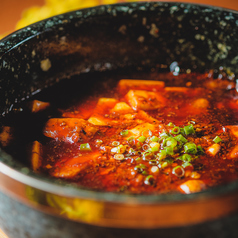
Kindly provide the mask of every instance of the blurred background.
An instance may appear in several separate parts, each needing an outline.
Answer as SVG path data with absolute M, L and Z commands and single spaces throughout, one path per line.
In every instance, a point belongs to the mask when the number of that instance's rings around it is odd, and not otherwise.
M 0 38 L 12 32 L 17 29 L 21 28 L 32 23 L 54 15 L 69 11 L 78 9 L 82 8 L 95 6 L 101 4 L 111 4 L 119 2 L 135 2 L 135 0 L 72 0 L 1 0 L 0 15 Z M 180 0 L 180 2 L 189 2 L 212 5 L 227 8 L 235 10 L 238 10 L 238 0 Z M 167 0 L 170 1 L 175 2 L 178 0 Z

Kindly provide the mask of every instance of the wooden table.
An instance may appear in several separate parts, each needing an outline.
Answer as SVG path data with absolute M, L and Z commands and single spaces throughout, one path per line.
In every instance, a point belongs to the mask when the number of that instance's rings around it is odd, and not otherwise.
M 43 6 L 45 2 L 45 0 L 1 0 L 0 15 L 0 35 L 3 34 L 12 32 L 15 28 L 17 22 L 21 17 L 23 10 L 32 6 Z M 238 0 L 179 0 L 182 2 L 191 2 L 205 4 L 213 5 L 232 9 L 237 10 L 238 10 Z M 177 0 L 167 0 L 170 1 L 179 1 Z M 120 0 L 124 2 L 127 0 Z M 88 1 L 90 0 L 86 0 L 84 1 Z M 100 1 L 103 2 L 103 0 Z

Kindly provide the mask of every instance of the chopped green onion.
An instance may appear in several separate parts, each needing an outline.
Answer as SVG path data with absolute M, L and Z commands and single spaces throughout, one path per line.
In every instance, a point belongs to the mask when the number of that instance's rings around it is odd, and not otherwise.
M 122 145 L 120 145 L 116 148 L 118 148 L 118 153 L 124 153 L 126 150 L 126 146 Z
M 159 147 L 156 146 L 151 148 L 150 149 L 151 152 L 155 152 L 159 151 Z
M 182 166 L 177 166 L 173 168 L 172 173 L 178 177 L 183 177 L 185 173 L 185 172 Z
M 192 156 L 188 154 L 185 154 L 180 157 L 182 161 L 187 162 L 191 162 L 193 160 Z
M 180 133 L 183 135 L 185 135 L 185 131 L 184 128 L 180 128 Z
M 163 162 L 161 166 L 161 168 L 164 168 L 168 166 L 168 162 Z
M 150 148 L 148 144 L 144 144 L 142 147 L 143 150 L 148 150 Z
M 145 160 L 149 160 L 153 158 L 154 154 L 152 151 L 148 150 L 144 152 L 143 155 L 143 159 Z
M 135 160 L 136 162 L 137 160 L 137 162 L 141 160 L 141 157 L 137 157 Z
M 154 177 L 151 175 L 149 175 L 145 178 L 144 183 L 147 185 L 153 185 L 155 181 Z
M 136 147 L 137 149 L 141 149 L 142 145 L 141 147 L 141 142 L 137 142 Z
M 169 132 L 172 134 L 179 134 L 180 132 L 180 127 L 176 126 Z
M 157 153 L 157 158 L 160 160 L 162 160 L 166 158 L 167 154 L 165 150 L 161 150 L 160 153 Z
M 176 146 L 177 144 L 177 140 L 176 140 L 172 137 L 170 137 L 166 139 L 165 140 L 163 144 L 168 147 L 172 147 L 172 148 Z
M 173 147 L 166 147 L 165 150 L 167 155 L 173 155 L 174 154 L 173 151 Z
M 148 174 L 147 171 L 144 170 L 142 173 L 143 175 L 147 175 Z
M 196 144 L 193 143 L 193 142 L 189 142 L 185 144 L 184 147 L 185 153 L 194 154 L 198 153 L 197 152 L 197 148 Z
M 130 154 L 132 154 L 136 151 L 132 148 L 129 148 L 128 153 Z
M 193 168 L 193 165 L 192 164 L 188 162 L 184 162 L 182 165 L 183 169 L 184 168 L 190 167 Z
M 148 137 L 152 136 L 152 132 L 148 129 L 147 129 L 143 131 L 142 131 L 141 135 L 147 137 Z
M 149 163 L 151 165 L 157 165 L 158 163 L 158 161 L 154 159 L 152 160 L 150 160 Z
M 140 173 L 141 173 L 147 168 L 144 164 L 140 164 L 136 166 L 135 165 L 134 170 L 135 170 Z
M 180 134 L 176 136 L 175 135 L 174 139 L 181 143 L 186 143 L 187 141 L 187 139 L 183 136 Z
M 201 152 L 199 153 L 204 154 L 205 153 L 202 147 L 199 145 L 198 147 L 197 145 L 198 152 Z
M 132 135 L 132 137 L 129 137 L 127 140 L 130 145 L 134 145 L 135 143 L 135 139 Z
M 116 141 L 113 141 L 112 144 L 112 146 L 116 146 L 115 147 L 120 145 L 120 142 Z
M 80 150 L 83 151 L 91 151 L 91 147 L 90 147 L 89 143 L 84 143 L 86 144 L 81 144 L 80 146 Z
M 124 130 L 120 132 L 120 135 L 124 137 L 128 136 L 129 132 L 128 130 Z
M 119 160 L 124 160 L 124 158 L 125 158 L 123 154 L 115 154 L 114 157 L 114 159 Z
M 169 126 L 173 126 L 175 125 L 171 122 L 170 122 L 166 125 Z
M 222 139 L 218 136 L 217 136 L 212 140 L 216 143 L 218 143 L 222 141 Z
M 186 135 L 194 134 L 195 133 L 194 128 L 192 124 L 191 124 L 187 126 L 184 126 L 184 130 Z
M 141 136 L 137 139 L 142 143 L 144 143 L 146 141 L 147 137 L 143 136 Z
M 170 136 L 165 132 L 164 132 L 159 135 L 161 139 L 162 138 L 166 138 Z
M 150 141 L 155 142 L 156 142 L 160 139 L 156 136 L 152 136 L 150 139 Z
M 172 164 L 174 162 L 173 158 L 170 157 L 166 157 L 164 161 L 165 161 L 169 164 Z
M 152 142 L 149 144 L 151 148 L 156 147 L 158 147 L 159 149 L 160 145 L 158 142 Z

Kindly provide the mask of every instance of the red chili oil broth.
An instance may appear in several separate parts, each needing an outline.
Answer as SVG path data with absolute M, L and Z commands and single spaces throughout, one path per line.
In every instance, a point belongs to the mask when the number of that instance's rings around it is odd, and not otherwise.
M 21 110 L 15 110 L 3 121 L 3 125 L 13 127 L 15 138 L 12 143 L 4 148 L 9 153 L 30 167 L 31 161 L 23 159 L 28 157 L 30 152 L 26 150 L 33 141 L 39 141 L 43 147 L 41 166 L 37 172 L 84 187 L 95 190 L 141 194 L 179 192 L 189 193 L 197 191 L 184 192 L 180 186 L 190 180 L 201 181 L 204 185 L 200 190 L 234 181 L 238 178 L 238 156 L 231 159 L 230 154 L 237 144 L 238 139 L 227 126 L 238 125 L 238 95 L 234 82 L 225 77 L 221 79 L 214 79 L 213 74 L 184 74 L 175 76 L 170 73 L 150 73 L 135 73 L 131 74 L 117 73 L 115 77 L 114 73 L 105 73 L 76 77 L 69 82 L 64 82 L 35 96 L 33 99 L 50 102 L 50 108 L 36 114 L 31 113 L 27 108 L 27 103 L 21 104 Z M 109 125 L 101 126 L 96 125 L 97 131 L 93 136 L 84 138 L 72 143 L 59 137 L 55 138 L 46 137 L 43 133 L 44 128 L 49 118 L 83 118 L 86 122 L 93 113 L 100 98 L 114 98 L 121 102 L 129 103 L 125 96 L 128 92 L 118 89 L 117 83 L 122 78 L 165 81 L 165 88 L 151 91 L 161 95 L 165 101 L 165 105 L 153 110 L 144 110 L 151 118 L 143 121 L 144 114 L 139 115 L 141 110 L 133 110 L 134 119 L 124 121 L 120 113 L 110 113 L 111 109 L 103 109 L 103 117 Z M 196 134 L 183 135 L 188 141 L 202 148 L 203 153 L 192 154 L 193 159 L 188 167 L 182 167 L 182 174 L 177 174 L 180 168 L 176 170 L 177 166 L 182 166 L 185 162 L 178 158 L 185 153 L 182 144 L 178 143 L 181 149 L 165 159 L 159 160 L 155 152 L 151 158 L 146 159 L 146 154 L 143 145 L 152 143 L 141 143 L 142 149 L 138 146 L 138 138 L 134 138 L 133 145 L 121 135 L 121 131 L 130 130 L 143 123 L 155 124 L 154 119 L 162 126 L 152 132 L 153 136 L 159 137 L 163 132 L 162 127 L 169 133 L 175 126 L 182 128 L 192 124 Z M 116 141 L 127 149 L 122 153 L 125 159 L 119 160 L 115 159 L 115 153 L 110 152 L 114 147 L 111 143 Z M 221 139 L 219 152 L 215 155 L 210 155 L 207 151 L 214 143 L 213 139 L 217 136 Z M 90 145 L 91 151 L 80 151 L 80 146 L 87 143 Z M 160 151 L 166 149 L 166 146 L 161 146 L 164 142 L 160 139 Z M 200 107 L 200 103 L 210 103 L 205 107 Z M 194 102 L 199 99 L 198 105 L 194 107 Z M 170 134 L 171 139 L 177 134 Z M 186 89 L 177 90 L 180 86 Z M 140 91 L 140 85 L 135 89 Z M 63 168 L 66 172 L 61 174 Z M 72 175 L 67 177 L 67 173 Z

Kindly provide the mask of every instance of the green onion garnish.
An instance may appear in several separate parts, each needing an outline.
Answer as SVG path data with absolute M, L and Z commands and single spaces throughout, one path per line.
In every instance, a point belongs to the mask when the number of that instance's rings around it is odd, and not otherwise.
M 164 132 L 159 135 L 161 139 L 162 138 L 166 138 L 170 136 L 165 132 Z
M 173 126 L 175 125 L 171 122 L 170 122 L 166 125 L 169 126 Z
M 124 137 L 128 136 L 129 132 L 128 130 L 124 130 L 120 132 L 120 135 Z
M 147 185 L 153 185 L 155 180 L 154 181 L 154 177 L 151 175 L 149 175 L 145 178 L 144 183 Z
M 134 170 L 135 170 L 140 173 L 141 173 L 147 168 L 144 164 L 140 164 L 136 166 L 135 165 Z
M 172 137 L 170 137 L 166 139 L 165 140 L 163 144 L 168 147 L 172 147 L 172 148 L 176 146 L 177 144 L 177 140 L 176 140 Z
M 184 126 L 184 131 L 186 135 L 194 134 L 195 132 L 195 131 L 192 124 L 191 124 L 187 126 Z
M 184 147 L 185 153 L 194 154 L 198 153 L 197 152 L 197 148 L 196 144 L 193 143 L 193 142 L 189 142 L 185 144 Z
M 141 136 L 137 139 L 142 143 L 144 143 L 145 142 L 147 138 L 145 136 Z
M 143 159 L 145 160 L 149 160 L 153 158 L 154 154 L 151 150 L 148 150 L 144 152 L 143 155 Z
M 176 126 L 169 132 L 172 134 L 179 134 L 180 132 L 180 127 Z
M 142 146 L 141 142 L 137 142 L 136 144 L 136 148 L 139 149 L 143 148 L 142 147 Z
M 150 141 L 155 142 L 156 142 L 160 139 L 156 136 L 152 136 L 150 139 Z
M 165 150 L 161 150 L 160 153 L 157 153 L 157 156 L 159 160 L 161 160 L 165 159 L 167 155 Z
M 141 161 L 141 157 L 138 157 L 134 160 L 138 162 L 139 161 Z
M 193 160 L 192 156 L 188 154 L 185 154 L 181 156 L 180 159 L 185 162 L 191 162 Z
M 161 166 L 162 169 L 168 166 L 168 162 L 166 161 L 167 162 L 163 162 Z
M 204 154 L 205 153 L 202 147 L 200 145 L 198 146 L 197 147 L 199 153 L 200 151 L 200 154 Z
M 222 139 L 218 136 L 217 136 L 212 140 L 216 143 L 218 143 L 222 141 Z
M 174 139 L 181 143 L 186 143 L 187 141 L 187 139 L 183 136 L 180 134 L 176 136 L 175 135 Z
M 151 152 L 155 152 L 159 151 L 159 147 L 155 146 L 151 148 L 150 149 Z
M 80 146 L 80 150 L 83 151 L 91 151 L 91 147 L 90 147 L 89 143 L 84 143 L 86 144 L 81 144 Z
M 178 177 L 183 177 L 185 173 L 185 172 L 182 166 L 177 166 L 173 168 L 172 173 Z
M 120 142 L 116 141 L 113 141 L 112 143 L 112 147 L 113 145 L 115 147 L 120 145 Z
M 123 154 L 115 154 L 114 157 L 114 159 L 119 160 L 124 160 L 124 158 L 125 158 Z
M 142 173 L 143 175 L 147 175 L 148 174 L 147 171 L 144 170 Z
M 166 147 L 165 150 L 167 155 L 173 155 L 174 154 L 173 151 L 173 147 Z
M 183 168 L 189 167 L 193 167 L 193 165 L 192 164 L 188 162 L 184 162 L 182 165 Z
M 180 128 L 180 133 L 183 135 L 185 135 L 185 131 L 184 128 Z
M 135 143 L 135 139 L 132 135 L 132 137 L 129 137 L 127 140 L 130 145 L 134 145 Z

